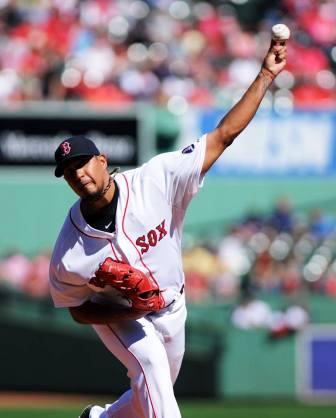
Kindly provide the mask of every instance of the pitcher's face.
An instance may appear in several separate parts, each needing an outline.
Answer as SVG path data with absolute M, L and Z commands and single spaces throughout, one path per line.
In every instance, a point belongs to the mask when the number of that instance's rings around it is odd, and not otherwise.
M 68 162 L 64 169 L 64 178 L 78 196 L 84 199 L 93 199 L 96 197 L 100 196 L 107 184 L 109 177 L 107 170 L 107 161 L 105 155 L 100 155 L 96 156 L 85 156 L 72 159 Z

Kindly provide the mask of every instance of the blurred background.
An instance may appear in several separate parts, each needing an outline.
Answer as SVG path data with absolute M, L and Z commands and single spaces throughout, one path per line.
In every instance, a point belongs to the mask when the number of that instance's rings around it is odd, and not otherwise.
M 221 0 L 215 1 L 159 0 L 0 0 L 0 304 L 0 417 L 11 418 L 13 411 L 1 409 L 1 405 L 18 406 L 13 395 L 38 393 L 118 397 L 129 385 L 123 369 L 99 342 L 90 328 L 73 323 L 66 310 L 54 309 L 48 293 L 48 270 L 50 253 L 66 213 L 76 198 L 63 182 L 53 177 L 53 152 L 66 135 L 83 134 L 94 138 L 113 166 L 125 169 L 139 165 L 155 154 L 184 147 L 213 128 L 256 77 L 270 41 L 271 25 L 285 22 L 293 32 L 288 47 L 288 63 L 266 95 L 254 120 L 207 175 L 204 187 L 192 203 L 186 216 L 183 252 L 189 313 L 186 356 L 176 389 L 185 417 L 199 417 L 191 405 L 183 403 L 186 398 L 206 399 L 218 409 L 201 413 L 203 417 L 235 416 L 227 405 L 237 400 L 276 402 L 278 406 L 298 401 L 319 404 L 314 416 L 334 416 L 336 397 L 336 55 L 336 4 L 334 0 Z M 63 416 L 44 412 L 44 417 Z

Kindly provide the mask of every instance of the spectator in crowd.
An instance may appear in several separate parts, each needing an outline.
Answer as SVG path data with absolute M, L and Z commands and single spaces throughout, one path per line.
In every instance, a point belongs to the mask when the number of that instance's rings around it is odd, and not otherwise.
M 271 326 L 272 318 L 272 311 L 269 305 L 264 301 L 253 298 L 252 295 L 245 295 L 239 304 L 235 308 L 232 313 L 231 319 L 234 326 L 240 329 L 248 330 L 249 329 L 268 328 Z
M 49 252 L 42 252 L 31 259 L 17 250 L 13 250 L 0 260 L 0 285 L 6 286 L 27 294 L 35 298 L 44 299 L 49 297 L 49 272 L 50 256 Z
M 336 230 L 335 225 L 335 220 L 325 214 L 321 208 L 314 208 L 309 215 L 309 231 L 316 239 L 320 241 L 327 238 L 329 236 Z
M 232 324 L 236 327 L 243 330 L 260 329 L 266 329 L 270 338 L 273 339 L 279 339 L 290 335 L 304 328 L 309 323 L 309 314 L 306 308 L 297 303 L 293 303 L 281 310 L 272 308 L 268 303 L 255 297 L 250 289 L 249 291 L 244 292 L 240 302 L 233 310 L 231 317 Z
M 12 287 L 18 289 L 22 289 L 25 282 L 30 271 L 31 267 L 31 263 L 30 259 L 23 254 L 18 250 L 15 249 L 8 252 L 3 258 L 0 262 L 0 282 L 7 284 Z
M 271 215 L 268 223 L 278 232 L 292 232 L 294 220 L 292 210 L 290 203 L 287 198 L 281 197 L 283 198 L 278 199 L 276 203 L 275 207 Z
M 199 245 L 183 251 L 183 262 L 185 277 L 186 294 L 189 294 L 188 298 L 194 302 L 201 302 L 207 300 L 211 300 L 211 288 L 216 279 L 216 276 L 222 271 L 222 267 L 216 254 L 204 245 Z

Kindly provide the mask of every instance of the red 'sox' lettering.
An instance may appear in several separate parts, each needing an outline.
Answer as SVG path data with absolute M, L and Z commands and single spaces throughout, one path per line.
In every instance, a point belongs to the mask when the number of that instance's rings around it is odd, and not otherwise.
M 157 235 L 155 230 L 150 230 L 147 235 L 147 238 L 150 246 L 154 247 L 157 243 L 158 239 L 157 240 Z
M 156 227 L 156 229 L 159 233 L 160 234 L 158 240 L 159 242 L 167 233 L 167 231 L 165 229 L 165 220 L 163 220 L 161 224 Z
M 151 247 L 155 247 L 160 240 L 165 236 L 167 235 L 167 231 L 165 228 L 165 220 L 163 220 L 155 229 L 151 229 L 146 235 L 139 236 L 136 240 L 136 244 L 141 250 L 140 249 L 141 253 L 142 254 L 146 253 L 149 249 Z
M 146 243 L 146 239 L 145 235 L 141 235 L 143 236 L 138 237 L 136 241 L 136 245 L 140 247 L 141 247 L 141 254 L 143 254 L 147 252 L 149 247 L 149 244 Z

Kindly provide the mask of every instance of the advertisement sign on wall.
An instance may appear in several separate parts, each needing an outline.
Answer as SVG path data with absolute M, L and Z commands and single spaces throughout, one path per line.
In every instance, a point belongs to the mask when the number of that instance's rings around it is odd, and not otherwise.
M 111 165 L 126 166 L 139 165 L 139 120 L 133 115 L 119 117 L 114 115 L 109 118 L 88 114 L 83 116 L 55 115 L 49 116 L 41 114 L 37 115 L 0 115 L 0 165 L 4 166 L 17 165 L 54 165 L 54 153 L 61 140 L 73 135 L 84 135 L 94 140 L 101 152 L 106 154 Z
M 336 114 L 331 112 L 300 112 L 296 111 L 287 116 L 281 116 L 274 113 L 258 113 L 247 128 L 240 135 L 217 162 L 211 172 L 217 174 L 244 175 L 264 175 L 281 176 L 292 175 L 297 176 L 318 175 L 336 175 Z M 200 135 L 213 129 L 224 114 L 222 110 L 202 111 L 200 115 Z

